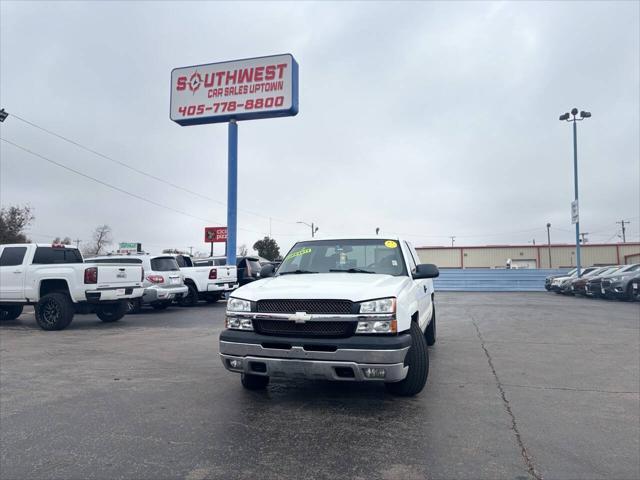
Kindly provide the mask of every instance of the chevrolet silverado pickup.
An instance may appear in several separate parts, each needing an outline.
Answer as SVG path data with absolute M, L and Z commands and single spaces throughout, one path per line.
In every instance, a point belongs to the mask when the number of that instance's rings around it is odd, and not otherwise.
M 426 385 L 429 365 L 427 345 L 432 346 L 436 340 L 436 320 L 433 279 L 439 275 L 437 267 L 431 264 L 421 264 L 414 248 L 404 239 L 372 237 L 313 240 L 299 242 L 294 245 L 275 272 L 272 265 L 265 265 L 258 280 L 241 287 L 233 292 L 227 303 L 226 328 L 220 335 L 219 346 L 222 363 L 227 370 L 240 374 L 243 386 L 249 389 L 266 388 L 270 378 L 291 377 L 345 381 L 382 382 L 391 393 L 406 396 L 418 394 Z
M 114 322 L 119 320 L 127 313 L 127 301 L 142 296 L 143 292 L 142 277 L 143 271 L 141 266 L 129 265 L 108 265 L 93 263 L 85 263 L 78 248 L 63 245 L 23 244 L 0 245 L 0 320 L 11 320 L 17 318 L 22 312 L 24 305 L 34 305 L 36 321 L 43 330 L 62 330 L 70 324 L 75 313 L 95 313 L 104 322 Z

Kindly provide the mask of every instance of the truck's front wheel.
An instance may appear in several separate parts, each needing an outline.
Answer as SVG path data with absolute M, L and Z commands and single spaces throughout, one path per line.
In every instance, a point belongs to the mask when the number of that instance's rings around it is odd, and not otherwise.
M 74 314 L 73 304 L 68 294 L 60 292 L 53 292 L 43 296 L 35 306 L 35 315 L 38 325 L 44 330 L 48 331 L 61 330 L 67 327 L 72 321 Z
M 188 307 L 195 306 L 198 302 L 198 298 L 199 296 L 198 291 L 194 285 L 190 283 L 185 284 L 188 288 L 187 293 L 178 300 L 179 305 L 184 307 Z
M 100 305 L 96 306 L 95 311 L 96 314 L 100 320 L 106 323 L 116 322 L 125 316 L 128 310 L 128 305 L 126 301 L 121 301 L 116 303 Z
M 412 396 L 421 392 L 425 385 L 428 377 L 429 363 L 426 339 L 417 322 L 412 322 L 410 332 L 412 344 L 407 353 L 404 363 L 408 368 L 408 373 L 403 381 L 391 383 L 386 383 L 385 386 L 390 393 L 402 396 Z
M 269 377 L 265 376 L 246 374 L 242 374 L 241 379 L 242 384 L 244 388 L 251 390 L 258 390 L 266 388 L 269 383 Z
M 0 307 L 0 320 L 14 320 L 18 318 L 21 314 L 23 310 L 23 305 L 9 305 Z

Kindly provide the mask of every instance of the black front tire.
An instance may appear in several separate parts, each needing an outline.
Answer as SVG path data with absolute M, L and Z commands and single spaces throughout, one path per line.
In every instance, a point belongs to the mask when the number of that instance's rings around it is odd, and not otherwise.
M 128 310 L 128 302 L 124 301 L 121 301 L 116 303 L 110 304 L 100 305 L 96 306 L 95 311 L 96 314 L 100 320 L 106 323 L 110 323 L 118 321 L 123 318 L 126 314 Z
M 8 321 L 17 319 L 21 314 L 23 310 L 23 305 L 9 305 L 0 307 L 0 320 L 6 320 Z
M 59 292 L 53 292 L 43 296 L 35 307 L 35 316 L 38 324 L 44 331 L 53 331 L 65 329 L 72 321 L 74 314 L 74 308 L 71 299 L 67 293 Z
M 433 346 L 436 342 L 436 313 L 435 306 L 433 306 L 431 323 L 430 322 L 425 331 L 425 339 L 428 346 Z
M 269 377 L 265 376 L 246 374 L 241 374 L 241 382 L 244 388 L 251 390 L 258 390 L 265 389 L 269 383 Z
M 188 288 L 188 292 L 179 299 L 178 302 L 180 306 L 187 307 L 195 306 L 197 304 L 199 296 L 198 291 L 194 285 L 190 283 L 186 284 Z
M 412 344 L 405 358 L 404 364 L 409 367 L 407 375 L 403 381 L 391 383 L 385 383 L 386 389 L 391 393 L 400 396 L 414 396 L 422 391 L 427 381 L 429 366 L 429 360 L 426 339 L 417 322 L 412 322 L 410 332 Z

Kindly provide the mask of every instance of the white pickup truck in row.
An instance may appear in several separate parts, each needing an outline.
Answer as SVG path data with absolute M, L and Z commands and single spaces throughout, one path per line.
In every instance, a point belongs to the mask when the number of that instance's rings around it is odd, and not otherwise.
M 178 302 L 183 306 L 191 306 L 196 304 L 200 300 L 204 300 L 210 303 L 214 303 L 221 299 L 226 294 L 238 288 L 238 284 L 237 267 L 228 265 L 209 265 L 195 266 L 192 258 L 188 255 L 174 255 L 184 277 L 184 283 L 188 288 L 188 292 Z
M 104 322 L 114 322 L 121 319 L 127 313 L 127 300 L 141 297 L 144 291 L 142 282 L 143 272 L 142 267 L 137 265 L 111 265 L 92 263 L 85 263 L 78 248 L 62 245 L 26 244 L 0 245 L 0 320 L 13 320 L 21 314 L 24 305 L 34 305 L 37 324 L 44 330 L 62 330 L 70 324 L 75 313 L 95 313 Z
M 432 279 L 440 275 L 437 266 L 430 264 L 420 264 L 416 250 L 401 238 L 385 239 L 374 237 L 307 241 L 296 243 L 276 271 L 268 264 L 262 268 L 260 279 L 241 287 L 232 293 L 227 303 L 226 328 L 220 335 L 219 349 L 224 368 L 242 375 L 242 384 L 249 389 L 266 388 L 270 377 L 299 377 L 346 381 L 383 381 L 388 390 L 399 395 L 416 395 L 426 384 L 429 364 L 427 347 L 436 342 L 436 319 Z

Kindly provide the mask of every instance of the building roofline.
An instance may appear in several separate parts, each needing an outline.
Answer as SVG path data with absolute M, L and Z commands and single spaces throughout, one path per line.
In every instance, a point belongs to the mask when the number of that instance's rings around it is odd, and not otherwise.
M 534 245 L 530 244 L 523 245 L 519 244 L 512 245 L 506 244 L 474 246 L 419 246 L 415 249 L 430 249 L 434 250 L 436 249 L 447 250 L 470 249 L 484 249 L 507 248 L 548 248 L 549 245 L 542 243 Z M 592 243 L 582 244 L 580 248 L 591 247 L 609 247 L 632 246 L 640 246 L 640 242 L 627 242 L 625 243 Z M 576 244 L 555 244 L 551 243 L 551 248 L 557 247 L 570 248 L 575 248 Z

